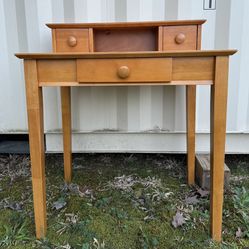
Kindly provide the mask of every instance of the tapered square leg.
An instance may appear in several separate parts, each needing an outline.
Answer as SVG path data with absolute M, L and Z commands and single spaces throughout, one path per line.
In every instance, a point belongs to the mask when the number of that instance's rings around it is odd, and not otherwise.
M 195 182 L 195 133 L 196 103 L 196 86 L 194 85 L 188 85 L 190 86 L 186 86 L 186 110 L 187 116 L 186 114 L 187 123 L 186 121 L 187 133 L 187 170 L 188 184 L 192 186 Z
M 211 234 L 212 238 L 216 241 L 221 241 L 222 233 L 222 217 L 223 203 L 224 181 L 224 167 L 225 147 L 226 125 L 227 94 L 228 82 L 228 57 L 225 56 L 221 57 L 217 57 L 216 59 L 214 84 L 211 87 L 211 155 L 210 159 L 211 169 L 211 204 L 210 209 L 211 217 L 210 226 Z
M 71 145 L 72 147 L 71 136 L 71 91 L 70 87 L 61 87 L 61 98 L 62 118 L 63 139 L 64 155 L 64 178 L 67 183 L 70 183 L 72 178 L 72 152 Z
M 41 238 L 45 237 L 46 233 L 47 224 L 46 219 L 46 202 L 45 179 L 45 166 L 44 143 L 43 113 L 42 88 L 38 86 L 36 60 L 25 60 L 25 75 L 26 87 L 27 109 L 28 116 L 29 136 L 29 141 L 31 161 L 32 180 L 33 190 L 34 212 L 35 218 L 36 234 L 37 238 Z

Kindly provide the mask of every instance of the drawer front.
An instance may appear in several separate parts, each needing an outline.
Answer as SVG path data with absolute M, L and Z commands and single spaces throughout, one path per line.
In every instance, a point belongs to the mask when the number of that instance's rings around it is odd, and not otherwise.
M 168 26 L 163 27 L 163 50 L 196 50 L 197 48 L 197 25 L 187 25 L 185 26 Z
M 130 83 L 163 82 L 167 82 L 171 81 L 172 75 L 172 58 L 140 58 L 130 59 L 77 59 L 77 81 L 81 83 Z
M 89 52 L 89 30 L 87 29 L 56 29 L 56 52 Z

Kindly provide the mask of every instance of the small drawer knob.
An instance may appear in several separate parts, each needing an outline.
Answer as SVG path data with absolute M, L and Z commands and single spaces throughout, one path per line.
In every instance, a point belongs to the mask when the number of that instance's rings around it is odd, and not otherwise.
M 67 42 L 70 47 L 75 47 L 77 44 L 77 40 L 75 36 L 69 36 Z
M 178 44 L 182 44 L 186 39 L 186 38 L 185 34 L 181 33 L 177 34 L 175 38 L 175 42 Z
M 123 79 L 127 78 L 128 77 L 130 73 L 130 69 L 126 66 L 121 66 L 118 70 L 118 76 Z

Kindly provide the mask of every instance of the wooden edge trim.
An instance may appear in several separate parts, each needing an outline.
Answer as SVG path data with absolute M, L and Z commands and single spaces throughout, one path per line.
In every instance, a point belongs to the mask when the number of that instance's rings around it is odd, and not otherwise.
M 235 54 L 238 50 L 199 50 L 195 51 L 191 50 L 184 51 L 177 51 L 163 52 L 159 51 L 159 52 L 155 51 L 151 52 L 125 52 L 121 53 L 111 52 L 103 52 L 81 53 L 27 53 L 16 53 L 15 56 L 21 59 L 65 59 L 90 58 L 94 59 L 101 58 L 108 58 L 112 59 L 117 58 L 146 58 L 169 57 L 204 57 L 227 56 Z
M 93 52 L 94 50 L 94 43 L 93 32 L 93 28 L 89 28 L 89 39 L 88 37 L 89 45 L 89 52 Z
M 159 26 L 158 29 L 158 51 L 163 51 L 163 30 L 164 32 L 163 26 Z
M 202 30 L 202 26 L 201 25 L 197 25 L 197 40 L 196 38 L 197 43 L 196 46 L 197 50 L 200 50 L 201 48 L 201 40 Z
M 181 20 L 163 21 L 159 21 L 139 22 L 118 22 L 90 23 L 47 23 L 46 26 L 53 29 L 54 28 L 99 28 L 128 27 L 148 27 L 166 25 L 168 26 L 173 25 L 200 25 L 206 22 L 206 20 L 202 19 L 198 20 Z
M 56 52 L 57 51 L 56 42 L 56 29 L 52 29 L 52 48 L 53 52 Z
M 78 86 L 82 87 L 87 86 L 130 86 L 158 86 L 177 85 L 213 85 L 213 81 L 209 80 L 199 80 L 197 81 L 175 81 L 160 83 L 115 83 L 90 83 L 69 82 L 39 82 L 39 87 L 46 87 L 65 86 Z

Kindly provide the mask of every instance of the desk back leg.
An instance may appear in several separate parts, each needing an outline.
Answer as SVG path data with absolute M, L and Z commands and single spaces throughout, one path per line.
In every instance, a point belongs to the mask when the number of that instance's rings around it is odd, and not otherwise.
M 71 135 L 71 91 L 70 87 L 61 87 L 61 99 L 62 119 L 63 138 L 64 158 L 64 178 L 67 183 L 70 183 L 72 178 L 72 151 L 71 146 L 72 148 Z
M 37 66 L 35 60 L 26 60 L 24 64 L 25 73 L 26 89 L 27 109 L 28 117 L 29 137 L 29 141 L 31 161 L 32 182 L 33 188 L 33 192 L 34 210 L 36 230 L 36 235 L 38 239 L 45 237 L 46 233 L 47 224 L 46 219 L 46 201 L 45 178 L 45 167 L 44 144 L 43 103 L 42 98 L 42 88 L 38 86 L 37 71 Z
M 194 85 L 188 85 L 190 86 L 186 86 L 186 110 L 187 116 L 186 114 L 187 124 L 186 123 L 187 131 L 187 166 L 188 184 L 192 186 L 195 182 L 195 131 L 196 103 L 196 86 Z
M 222 215 L 223 203 L 224 181 L 224 170 L 225 148 L 226 126 L 227 93 L 228 89 L 228 57 L 224 56 L 225 57 L 216 57 L 215 75 L 214 84 L 211 87 L 211 151 L 210 164 L 211 162 L 211 207 L 210 205 L 211 221 L 210 223 L 211 227 L 211 234 L 213 239 L 217 241 L 221 241 L 222 229 Z

